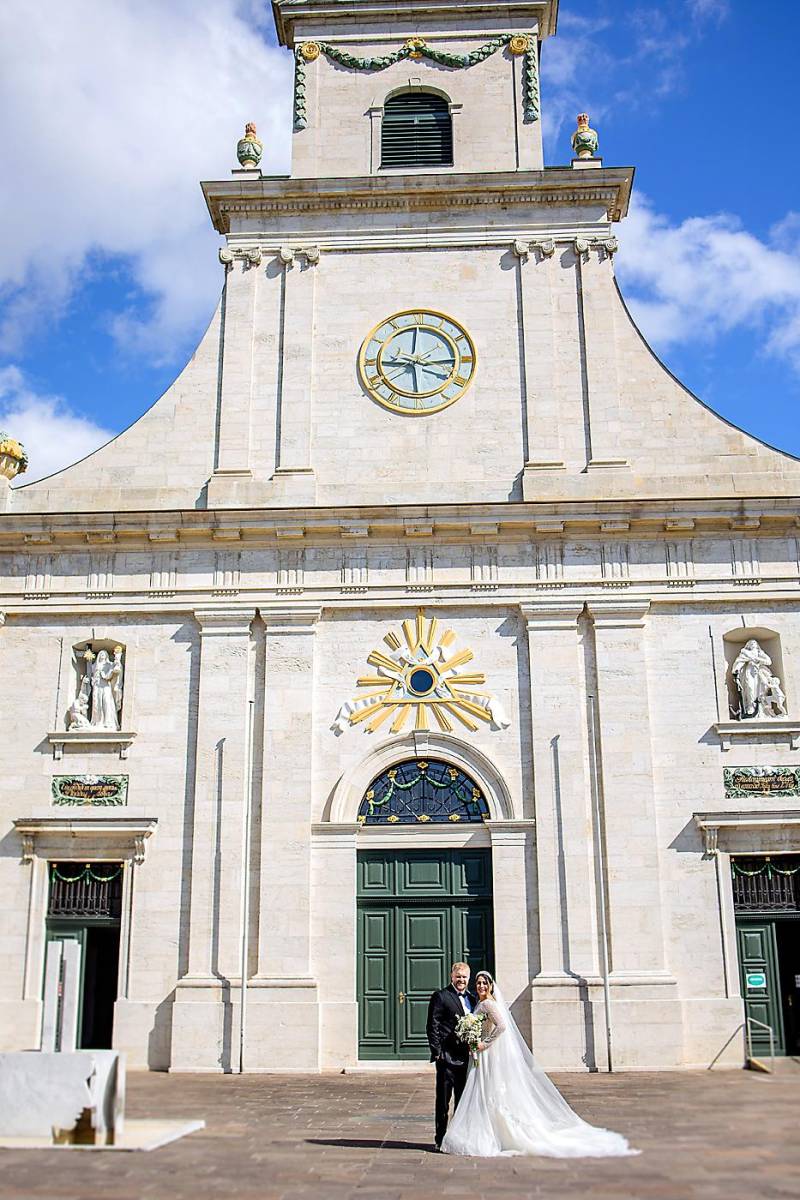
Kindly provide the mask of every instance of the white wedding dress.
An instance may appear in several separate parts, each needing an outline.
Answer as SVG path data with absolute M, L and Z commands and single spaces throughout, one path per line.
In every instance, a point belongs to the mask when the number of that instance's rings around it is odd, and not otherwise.
M 458 1106 L 449 1124 L 441 1148 L 444 1153 L 481 1157 L 510 1155 L 565 1157 L 605 1157 L 637 1154 L 620 1134 L 590 1125 L 577 1116 L 535 1061 L 495 985 L 495 995 L 480 1002 L 474 1012 L 486 1014 L 481 1038 L 488 1048 L 478 1054 L 477 1063 L 471 1058 L 467 1081 Z

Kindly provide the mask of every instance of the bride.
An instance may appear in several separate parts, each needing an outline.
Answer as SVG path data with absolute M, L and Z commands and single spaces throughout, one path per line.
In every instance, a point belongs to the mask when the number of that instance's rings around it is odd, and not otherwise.
M 538 1068 L 490 974 L 481 970 L 476 977 L 476 990 L 479 1000 L 475 1012 L 484 1016 L 477 1061 L 473 1060 L 463 1093 L 440 1147 L 444 1153 L 484 1157 L 512 1155 L 567 1157 L 599 1157 L 637 1154 L 620 1134 L 587 1124 L 577 1116 L 542 1070 Z

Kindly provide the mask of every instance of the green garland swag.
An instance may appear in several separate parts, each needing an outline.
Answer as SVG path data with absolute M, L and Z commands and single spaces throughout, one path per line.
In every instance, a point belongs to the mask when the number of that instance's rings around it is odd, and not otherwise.
M 438 781 L 423 768 L 410 782 L 402 783 L 396 777 L 396 773 L 392 772 L 388 789 L 381 799 L 375 799 L 372 789 L 366 793 L 366 799 L 370 816 L 374 816 L 376 808 L 382 807 L 390 801 L 396 788 L 403 791 L 409 790 L 416 786 L 424 777 L 431 786 L 441 789 L 450 788 L 465 808 L 480 811 L 480 792 L 475 788 L 471 788 L 470 796 L 465 796 L 462 790 L 465 785 L 464 781 Z
M 533 123 L 539 118 L 539 95 L 536 41 L 534 36 L 506 34 L 495 38 L 467 54 L 459 54 L 431 48 L 421 39 L 410 39 L 400 49 L 387 55 L 374 57 L 360 57 L 324 42 L 313 43 L 327 58 L 348 69 L 363 71 L 381 71 L 405 59 L 427 58 L 440 65 L 454 69 L 465 69 L 482 62 L 507 45 L 516 37 L 526 36 L 528 47 L 523 54 L 523 123 Z M 306 83 L 305 74 L 310 60 L 305 57 L 303 48 L 311 43 L 302 43 L 295 52 L 294 119 L 295 129 L 300 130 L 307 128 Z
M 734 861 L 732 861 L 732 873 L 736 875 L 747 877 L 752 877 L 764 874 L 769 878 L 774 874 L 787 877 L 791 877 L 800 872 L 800 864 L 794 868 L 782 868 L 775 866 L 768 858 L 762 866 L 754 870 L 748 870 L 741 867 Z
M 51 876 L 63 882 L 74 883 L 89 880 L 106 883 L 111 881 L 117 878 L 121 872 L 121 866 L 117 866 L 115 870 L 109 875 L 102 875 L 96 872 L 91 864 L 86 864 L 76 875 L 68 876 L 62 873 L 55 864 L 51 864 Z

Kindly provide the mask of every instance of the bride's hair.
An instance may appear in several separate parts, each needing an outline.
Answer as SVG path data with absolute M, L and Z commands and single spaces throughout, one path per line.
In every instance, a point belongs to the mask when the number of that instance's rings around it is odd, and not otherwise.
M 491 975 L 486 971 L 479 971 L 475 977 L 475 982 L 482 978 L 487 982 L 489 989 L 490 995 L 494 995 L 494 981 Z

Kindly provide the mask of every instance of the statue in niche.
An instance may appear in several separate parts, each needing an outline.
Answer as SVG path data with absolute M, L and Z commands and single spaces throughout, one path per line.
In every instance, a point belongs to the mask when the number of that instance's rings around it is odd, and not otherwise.
M 90 699 L 89 678 L 87 673 L 82 680 L 78 694 L 68 709 L 67 718 L 67 729 L 87 729 L 92 727 L 88 716 Z
M 772 660 L 756 639 L 750 639 L 745 644 L 731 666 L 731 671 L 740 699 L 738 717 L 743 719 L 786 716 L 785 696 L 778 678 L 772 671 Z
M 95 654 L 89 647 L 82 654 L 85 664 L 85 670 L 77 696 L 70 706 L 67 715 L 67 729 L 91 729 L 116 731 L 120 729 L 119 715 L 121 710 L 123 697 L 123 681 L 122 646 L 116 646 L 113 651 L 113 658 L 105 648 Z

